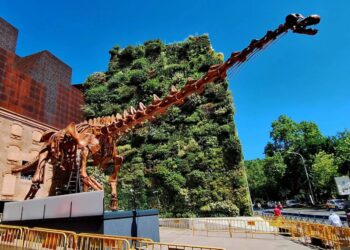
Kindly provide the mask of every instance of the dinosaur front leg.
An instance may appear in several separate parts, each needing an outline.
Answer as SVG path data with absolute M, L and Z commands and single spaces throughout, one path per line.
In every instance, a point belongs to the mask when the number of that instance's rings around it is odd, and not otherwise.
M 34 176 L 32 178 L 32 184 L 30 189 L 25 197 L 25 200 L 29 199 L 33 199 L 40 188 L 40 184 L 43 183 L 44 176 L 44 172 L 45 166 L 47 162 L 48 156 L 48 152 L 49 151 L 45 150 L 41 152 L 40 152 L 39 156 L 38 163 Z
M 35 196 L 37 192 L 40 188 L 40 184 L 38 183 L 32 183 L 32 184 L 29 191 L 28 192 L 24 199 L 25 200 L 29 199 L 33 199 Z
M 117 154 L 116 148 L 114 148 L 113 159 L 114 166 L 114 170 L 109 179 L 109 183 L 111 187 L 111 196 L 112 194 L 111 202 L 110 206 L 111 210 L 118 210 L 117 190 L 117 186 L 118 174 L 120 170 L 120 167 L 123 161 L 123 157 L 122 157 L 118 155 Z
M 80 172 L 80 176 L 83 182 L 83 191 L 86 192 L 88 191 L 89 187 L 93 188 L 95 190 L 102 190 L 102 185 L 97 182 L 94 178 L 88 176 L 87 171 L 87 162 L 89 151 L 87 147 L 84 147 L 81 151 L 81 161 Z

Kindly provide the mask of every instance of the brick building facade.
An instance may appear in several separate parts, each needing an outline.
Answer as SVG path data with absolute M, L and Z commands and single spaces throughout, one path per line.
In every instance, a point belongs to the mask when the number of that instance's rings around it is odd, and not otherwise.
M 78 122 L 83 121 L 83 114 L 81 108 L 84 102 L 82 92 L 71 85 L 72 69 L 47 50 L 23 57 L 16 55 L 16 49 L 18 30 L 0 17 L 0 189 L 0 200 L 19 200 L 23 199 L 31 184 L 30 177 L 32 173 L 12 175 L 11 168 L 23 164 L 37 155 L 40 149 L 39 138 L 45 130 L 63 128 L 73 121 Z M 52 177 L 52 167 L 48 166 L 45 172 L 45 178 L 44 189 L 36 196 L 43 197 L 48 195 Z
M 16 48 L 17 30 L 0 18 L 0 106 L 9 110 L 36 120 L 57 128 L 64 128 L 70 121 L 79 122 L 83 120 L 83 115 L 81 109 L 83 102 L 83 96 L 80 90 L 72 87 L 71 82 L 72 69 L 65 64 L 47 50 L 24 57 L 20 57 L 14 53 L 14 49 Z

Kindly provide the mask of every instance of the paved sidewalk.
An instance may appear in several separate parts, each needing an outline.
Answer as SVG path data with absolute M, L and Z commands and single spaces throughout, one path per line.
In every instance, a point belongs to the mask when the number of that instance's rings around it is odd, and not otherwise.
M 231 238 L 225 233 L 212 233 L 212 231 L 208 237 L 205 233 L 197 233 L 193 236 L 191 230 L 186 229 L 182 229 L 166 228 L 160 227 L 160 242 L 186 244 L 206 246 L 214 246 L 219 247 L 226 248 L 226 250 L 254 250 L 258 249 L 269 250 L 282 250 L 286 249 L 301 250 L 309 250 L 310 248 L 294 242 L 286 238 L 278 236 L 276 238 L 272 235 L 254 235 L 254 238 L 247 238 L 245 234 L 236 234 Z

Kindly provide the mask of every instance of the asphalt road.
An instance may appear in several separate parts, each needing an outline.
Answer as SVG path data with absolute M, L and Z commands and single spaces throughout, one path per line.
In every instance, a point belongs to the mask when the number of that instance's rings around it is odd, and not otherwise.
M 327 211 L 326 209 L 316 208 L 285 208 L 281 211 L 284 212 L 301 214 L 314 215 L 318 215 L 329 216 L 333 211 Z M 334 211 L 334 212 L 340 216 L 345 216 L 345 211 Z M 272 209 L 271 210 L 272 212 Z
M 344 226 L 347 226 L 346 219 L 345 211 L 327 211 L 326 209 L 316 208 L 284 208 L 282 211 L 282 215 L 283 215 L 287 218 L 304 220 L 308 221 L 313 222 L 328 224 L 328 218 L 330 214 L 334 212 L 339 215 L 342 221 Z M 260 210 L 256 212 L 259 214 L 268 214 L 266 215 L 272 214 L 273 216 L 273 209 L 263 209 L 265 210 Z

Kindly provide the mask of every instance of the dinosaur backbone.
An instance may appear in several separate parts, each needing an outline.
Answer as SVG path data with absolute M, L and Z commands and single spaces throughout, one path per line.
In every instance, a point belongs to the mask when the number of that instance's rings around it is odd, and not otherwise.
M 276 39 L 290 30 L 295 33 L 311 35 L 315 35 L 318 30 L 308 27 L 320 23 L 320 17 L 317 15 L 312 15 L 305 18 L 299 14 L 291 14 L 286 17 L 285 23 L 280 25 L 277 29 L 268 32 L 259 40 L 253 39 L 248 46 L 239 52 L 233 52 L 229 58 L 222 64 L 212 65 L 206 73 L 200 78 L 196 80 L 189 78 L 182 88 L 178 90 L 172 86 L 168 95 L 161 99 L 157 96 L 153 94 L 153 101 L 147 106 L 140 102 L 137 108 L 132 107 L 121 114 L 91 119 L 77 124 L 71 123 L 64 129 L 57 131 L 46 131 L 41 138 L 43 145 L 37 157 L 23 166 L 12 169 L 12 173 L 17 173 L 36 167 L 35 173 L 32 179 L 32 185 L 25 199 L 33 199 L 43 181 L 44 173 L 44 168 L 47 163 L 60 166 L 62 169 L 70 171 L 78 168 L 80 177 L 83 183 L 83 191 L 87 192 L 89 188 L 100 191 L 103 187 L 92 177 L 87 175 L 86 168 L 87 159 L 91 157 L 93 161 L 93 165 L 105 170 L 110 161 L 113 160 L 114 170 L 109 179 L 112 191 L 111 209 L 114 210 L 118 209 L 117 198 L 117 178 L 123 159 L 117 152 L 117 143 L 119 138 L 137 126 L 145 122 L 154 120 L 158 116 L 163 115 L 170 106 L 183 104 L 189 96 L 195 93 L 200 94 L 204 91 L 206 84 L 219 82 L 227 77 L 228 70 L 236 68 L 251 58 L 255 53 L 264 49 Z

